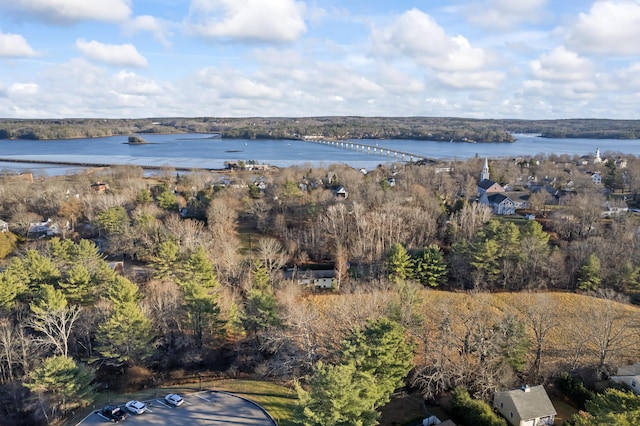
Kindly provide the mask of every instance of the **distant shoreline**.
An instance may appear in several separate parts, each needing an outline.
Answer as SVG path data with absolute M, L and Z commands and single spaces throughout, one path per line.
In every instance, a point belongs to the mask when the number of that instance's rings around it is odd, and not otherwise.
M 84 162 L 61 161 L 47 160 L 24 159 L 6 158 L 0 158 L 0 162 L 31 164 L 57 165 L 67 166 L 93 168 L 100 168 L 120 166 L 130 166 L 139 167 L 146 170 L 160 170 L 166 167 L 166 165 L 158 166 L 131 164 L 102 163 Z M 174 169 L 178 171 L 205 170 L 215 172 L 227 170 L 225 169 L 208 168 L 198 167 L 179 167 L 170 166 Z
M 0 139 L 23 140 L 62 140 L 137 135 L 150 138 L 154 135 L 177 134 L 192 134 L 215 135 L 225 139 L 269 140 L 297 140 L 317 137 L 335 141 L 358 140 L 402 140 L 455 142 L 498 143 L 514 142 L 514 134 L 539 134 L 541 138 L 574 139 L 594 139 L 636 140 L 640 138 L 640 120 L 586 119 L 562 119 L 540 120 L 508 119 L 477 119 L 454 117 L 374 117 L 352 116 L 319 116 L 315 117 L 255 117 L 235 118 L 213 117 L 176 117 L 129 119 L 0 119 Z

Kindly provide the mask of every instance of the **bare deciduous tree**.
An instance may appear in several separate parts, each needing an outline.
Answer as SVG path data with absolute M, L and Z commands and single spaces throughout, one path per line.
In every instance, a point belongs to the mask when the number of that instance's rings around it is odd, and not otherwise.
M 532 339 L 534 350 L 533 360 L 531 364 L 531 370 L 536 377 L 540 374 L 542 359 L 550 332 L 555 328 L 559 326 L 559 321 L 556 314 L 557 307 L 552 298 L 544 294 L 529 293 L 524 295 L 521 302 L 518 306 L 518 310 L 524 315 L 533 339 Z
M 287 263 L 288 257 L 281 243 L 277 239 L 271 238 L 259 238 L 257 245 L 257 255 L 271 275 L 275 273 Z
M 477 231 L 481 229 L 484 224 L 490 220 L 492 216 L 492 212 L 489 207 L 476 202 L 465 204 L 462 210 L 452 215 L 450 223 L 450 228 L 455 239 L 462 239 L 468 241 L 470 241 Z

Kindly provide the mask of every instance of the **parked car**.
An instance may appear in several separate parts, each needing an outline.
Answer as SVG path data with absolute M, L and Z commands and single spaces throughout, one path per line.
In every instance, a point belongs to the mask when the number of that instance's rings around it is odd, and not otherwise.
M 165 401 L 169 404 L 177 407 L 181 406 L 184 402 L 183 398 L 176 394 L 169 394 L 165 396 Z
M 125 420 L 127 415 L 125 411 L 118 406 L 112 406 L 110 405 L 103 408 L 100 413 L 102 416 L 114 422 L 119 422 Z
M 145 403 L 135 400 L 131 400 L 125 404 L 125 409 L 130 412 L 138 415 L 143 413 L 148 410 L 147 409 L 147 405 Z

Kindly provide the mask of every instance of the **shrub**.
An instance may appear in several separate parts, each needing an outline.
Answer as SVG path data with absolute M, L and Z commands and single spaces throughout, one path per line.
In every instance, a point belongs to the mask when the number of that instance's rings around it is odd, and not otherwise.
M 585 408 L 585 403 L 593 398 L 595 394 L 594 392 L 588 389 L 582 381 L 572 376 L 568 373 L 564 372 L 556 380 L 556 384 L 559 390 L 576 404 L 578 408 L 583 409 Z
M 465 425 L 484 426 L 506 426 L 506 421 L 494 413 L 490 405 L 481 400 L 472 399 L 467 390 L 463 387 L 456 387 L 452 394 L 451 408 L 453 416 L 456 420 Z

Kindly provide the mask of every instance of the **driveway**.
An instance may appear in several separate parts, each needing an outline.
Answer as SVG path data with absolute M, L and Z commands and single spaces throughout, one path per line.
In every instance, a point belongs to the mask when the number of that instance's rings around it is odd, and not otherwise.
M 182 395 L 186 403 L 179 407 L 174 407 L 165 403 L 163 397 L 142 402 L 148 403 L 149 410 L 141 415 L 128 414 L 125 425 L 154 425 L 158 426 L 165 425 L 180 426 L 203 425 L 248 425 L 277 426 L 274 420 L 258 405 L 250 401 L 226 392 L 210 391 L 203 391 L 195 393 Z M 78 426 L 97 425 L 103 425 L 110 422 L 95 411 L 78 424 Z M 122 408 L 126 401 L 121 401 Z

